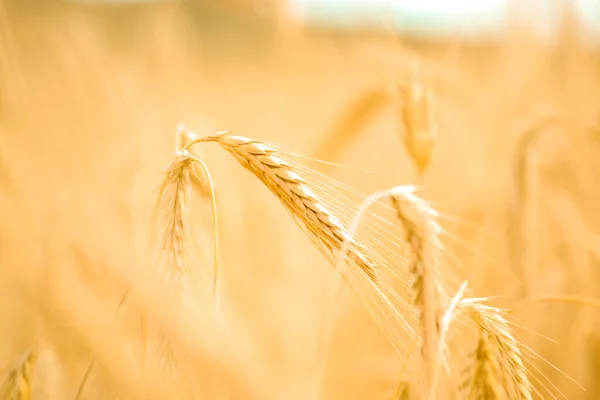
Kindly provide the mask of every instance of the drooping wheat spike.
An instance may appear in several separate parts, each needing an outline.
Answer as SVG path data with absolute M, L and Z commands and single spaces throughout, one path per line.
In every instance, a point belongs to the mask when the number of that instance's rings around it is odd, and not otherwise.
M 187 280 L 189 273 L 189 229 L 186 223 L 187 202 L 192 195 L 192 185 L 195 183 L 203 194 L 207 192 L 212 202 L 214 244 L 213 253 L 214 268 L 213 287 L 217 310 L 219 310 L 219 242 L 217 208 L 213 182 L 207 167 L 203 161 L 191 154 L 188 150 L 183 148 L 196 139 L 191 134 L 182 124 L 177 127 L 176 145 L 183 149 L 176 151 L 176 157 L 166 171 L 163 181 L 160 187 L 157 206 L 164 216 L 165 228 L 163 235 L 163 250 L 168 256 L 165 273 L 169 279 L 176 278 L 181 283 Z M 200 172 L 195 168 L 199 166 Z M 201 171 L 203 178 L 199 177 Z
M 193 164 L 193 157 L 188 151 L 178 151 L 175 158 L 167 170 L 160 188 L 158 206 L 164 216 L 165 226 L 163 236 L 162 249 L 168 255 L 167 264 L 164 272 L 169 280 L 174 279 L 186 281 L 189 274 L 188 256 L 189 252 L 189 245 L 188 241 L 189 231 L 186 214 L 187 203 L 191 194 L 191 176 Z
M 507 321 L 501 314 L 499 309 L 481 304 L 478 299 L 466 299 L 462 302 L 466 312 L 479 329 L 479 337 L 474 356 L 475 360 L 471 376 L 467 384 L 470 399 L 499 400 L 509 399 L 513 400 L 532 400 L 532 389 L 529 379 L 527 370 L 524 365 L 519 343 L 514 336 Z
M 391 203 L 397 217 L 404 229 L 406 238 L 411 250 L 411 258 L 410 265 L 413 281 L 412 287 L 414 295 L 413 303 L 417 312 L 421 327 L 423 366 L 425 385 L 428 391 L 432 389 L 436 365 L 438 361 L 439 316 L 440 292 L 440 281 L 438 277 L 440 244 L 439 239 L 440 228 L 435 220 L 436 212 L 415 195 L 413 187 L 397 187 L 390 197 Z
M 175 158 L 167 170 L 159 191 L 158 206 L 164 217 L 165 229 L 163 235 L 162 249 L 167 256 L 166 264 L 163 271 L 167 280 L 176 282 L 179 290 L 183 290 L 183 295 L 189 293 L 188 279 L 190 274 L 189 256 L 190 252 L 189 243 L 190 230 L 188 226 L 187 205 L 192 193 L 192 182 L 201 180 L 194 168 L 197 163 L 203 168 L 207 180 L 213 204 L 214 242 L 214 276 L 213 287 L 217 314 L 220 310 L 219 291 L 219 263 L 218 228 L 216 202 L 212 188 L 212 181 L 204 163 L 186 150 L 177 150 Z M 175 378 L 179 377 L 181 373 L 176 364 L 177 357 L 172 347 L 163 336 L 159 336 L 159 342 L 160 349 L 159 360 L 161 367 Z M 147 347 L 148 335 L 145 319 L 142 317 L 142 339 Z M 177 144 L 179 145 L 184 138 L 178 131 Z M 182 299 L 188 300 L 187 296 Z
M 337 217 L 326 208 L 304 179 L 294 171 L 293 167 L 283 159 L 278 156 L 278 152 L 268 145 L 246 137 L 230 135 L 230 132 L 223 132 L 215 135 L 201 138 L 190 143 L 182 148 L 183 151 L 197 142 L 216 142 L 235 157 L 241 165 L 260 179 L 281 202 L 295 220 L 304 230 L 309 237 L 328 259 L 333 262 L 333 254 L 339 252 L 345 242 L 348 242 L 347 260 L 358 267 L 374 282 L 376 278 L 376 272 L 377 266 L 368 258 L 361 246 L 348 232 Z
M 423 173 L 429 164 L 432 152 L 437 136 L 437 127 L 435 118 L 433 114 L 434 106 L 434 100 L 433 93 L 418 79 L 417 72 L 417 67 L 414 68 L 413 75 L 409 81 L 398 85 L 398 89 L 399 113 L 403 128 L 403 140 L 406 148 L 410 156 L 417 167 L 419 173 Z
M 0 395 L 2 399 L 31 400 L 32 384 L 32 377 L 33 371 L 37 357 L 34 352 L 28 351 L 24 355 L 19 363 L 13 368 L 8 371 L 4 379 L 0 388 Z

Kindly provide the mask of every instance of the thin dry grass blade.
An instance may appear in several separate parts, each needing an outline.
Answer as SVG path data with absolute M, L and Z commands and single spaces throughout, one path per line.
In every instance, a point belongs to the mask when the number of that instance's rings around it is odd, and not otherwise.
M 83 376 L 79 385 L 75 396 L 75 400 L 79 400 L 80 399 L 94 366 L 96 363 L 97 359 L 94 355 Z M 125 292 L 118 305 L 115 313 L 115 317 L 113 320 L 109 329 L 116 323 L 119 311 L 125 302 L 127 298 L 129 291 Z M 144 344 L 147 340 L 143 337 Z M 145 326 L 145 324 L 142 325 Z

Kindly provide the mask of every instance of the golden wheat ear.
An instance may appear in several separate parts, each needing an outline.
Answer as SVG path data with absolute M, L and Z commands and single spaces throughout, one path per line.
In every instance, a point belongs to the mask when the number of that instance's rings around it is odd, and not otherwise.
M 169 280 L 176 278 L 185 282 L 189 274 L 188 244 L 189 228 L 187 224 L 187 206 L 191 192 L 191 168 L 193 161 L 191 154 L 180 150 L 166 171 L 159 189 L 158 202 L 157 206 L 163 215 L 165 226 L 163 236 L 162 249 L 169 258 L 164 272 Z
M 372 280 L 376 280 L 376 266 L 361 250 L 361 245 L 352 238 L 340 221 L 321 201 L 304 178 L 294 170 L 293 166 L 280 157 L 275 149 L 259 141 L 240 136 L 233 136 L 230 131 L 224 131 L 211 136 L 200 138 L 183 147 L 184 150 L 197 143 L 204 142 L 217 142 L 224 149 L 234 156 L 242 166 L 255 175 L 280 201 L 317 247 L 331 260 L 331 254 L 340 250 L 344 242 L 349 242 L 347 256 L 350 262 L 359 267 L 364 274 Z
M 213 280 L 213 289 L 217 312 L 220 308 L 220 283 L 218 215 L 213 182 L 209 171 L 204 162 L 190 153 L 186 148 L 193 140 L 185 126 L 178 126 L 176 144 L 181 146 L 166 172 L 162 183 L 159 189 L 158 203 L 157 207 L 162 215 L 165 226 L 163 234 L 163 252 L 167 256 L 165 273 L 169 280 L 174 278 L 184 285 L 188 279 L 190 271 L 189 260 L 189 234 L 191 229 L 188 225 L 187 205 L 192 193 L 191 187 L 193 182 L 199 182 L 203 181 L 194 168 L 197 164 L 202 169 L 211 198 L 213 219 L 213 261 L 214 265 Z
M 501 399 L 532 400 L 532 387 L 529 380 L 529 373 L 524 365 L 520 347 L 518 342 L 511 330 L 508 322 L 503 316 L 499 309 L 481 304 L 481 299 L 462 299 L 461 305 L 469 317 L 477 327 L 479 331 L 479 336 L 476 348 L 473 355 L 474 359 L 471 374 L 464 386 L 468 388 L 469 399 Z

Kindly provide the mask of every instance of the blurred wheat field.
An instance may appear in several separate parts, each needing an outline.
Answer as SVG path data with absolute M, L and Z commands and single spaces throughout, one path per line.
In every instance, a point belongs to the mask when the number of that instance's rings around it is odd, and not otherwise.
M 176 126 L 183 124 L 202 137 L 224 131 L 286 148 L 297 161 L 311 168 L 306 180 L 317 179 L 341 221 L 349 224 L 365 196 L 397 185 L 417 185 L 416 194 L 438 212 L 442 246 L 439 269 L 447 295 L 453 296 L 467 279 L 470 297 L 490 297 L 488 305 L 506 308 L 534 388 L 533 398 L 595 399 L 600 391 L 600 340 L 595 302 L 600 285 L 600 190 L 597 181 L 600 171 L 600 59 L 582 43 L 579 25 L 566 17 L 556 45 L 546 46 L 518 19 L 497 42 L 484 44 L 397 38 L 394 32 L 338 31 L 301 25 L 288 17 L 281 2 L 271 2 L 258 12 L 245 2 L 159 2 L 124 5 L 107 5 L 3 0 L 0 4 L 0 339 L 0 365 L 4 381 L 2 396 L 13 399 L 376 399 L 425 398 L 418 338 L 405 332 L 396 332 L 410 357 L 400 356 L 363 303 L 295 223 L 278 199 L 216 143 L 200 143 L 189 150 L 210 169 L 218 213 L 220 312 L 216 311 L 213 296 L 214 232 L 210 197 L 194 191 L 188 199 L 190 297 L 185 297 L 160 273 L 162 229 L 156 215 L 159 187 L 176 151 Z M 405 142 L 396 86 L 418 80 L 435 95 L 433 116 L 437 133 L 425 171 L 420 173 Z M 476 332 L 459 323 L 449 329 L 449 374 L 440 366 L 440 388 L 432 398 L 502 398 L 493 395 L 469 397 L 459 389 L 477 345 Z M 383 210 L 390 231 L 373 233 L 374 248 L 397 245 L 398 257 L 410 261 L 415 252 L 390 210 Z M 345 204 L 340 181 L 361 192 Z M 401 310 L 418 332 L 418 321 L 407 309 Z M 329 325 L 332 340 L 322 340 Z M 409 390 L 397 393 L 400 380 Z M 337 313 L 329 308 L 337 295 Z

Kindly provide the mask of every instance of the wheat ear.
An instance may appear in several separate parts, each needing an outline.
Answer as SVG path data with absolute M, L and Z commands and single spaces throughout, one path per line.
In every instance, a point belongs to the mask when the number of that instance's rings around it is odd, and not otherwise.
M 479 329 L 479 337 L 474 356 L 475 360 L 472 375 L 468 383 L 469 391 L 469 398 L 476 399 L 491 399 L 532 400 L 532 389 L 528 376 L 528 372 L 524 365 L 519 345 L 510 328 L 508 322 L 501 314 L 499 309 L 481 304 L 479 299 L 466 299 L 462 301 L 466 312 Z
M 400 84 L 397 91 L 399 107 L 399 114 L 403 129 L 403 142 L 410 156 L 418 169 L 419 173 L 423 173 L 429 164 L 432 152 L 437 136 L 437 131 L 436 120 L 433 115 L 434 105 L 434 98 L 433 94 L 418 78 L 418 66 L 415 66 L 412 77 L 408 82 Z
M 188 201 L 192 193 L 192 181 L 203 182 L 194 168 L 197 164 L 201 166 L 207 179 L 212 201 L 214 240 L 214 251 L 213 292 L 217 314 L 220 312 L 219 286 L 219 243 L 217 209 L 213 183 L 209 171 L 203 161 L 195 157 L 188 150 L 177 150 L 175 158 L 165 173 L 159 192 L 157 208 L 164 215 L 165 229 L 163 233 L 163 244 L 162 249 L 168 256 L 166 267 L 163 271 L 168 281 L 175 280 L 179 289 L 183 289 L 185 294 L 189 294 L 188 290 L 189 266 L 189 227 L 185 224 L 188 219 L 186 214 Z M 160 362 L 165 366 L 169 367 L 174 358 L 171 347 L 161 338 L 162 353 Z M 185 134 L 185 127 L 179 126 L 177 134 L 176 145 L 189 142 L 189 138 Z M 147 347 L 148 334 L 144 317 L 142 317 L 142 339 Z M 176 371 L 174 376 L 180 376 Z
M 218 222 L 216 201 L 211 176 L 204 162 L 194 156 L 188 150 L 178 150 L 175 158 L 166 172 L 159 190 L 158 203 L 158 209 L 163 212 L 166 226 L 163 236 L 163 251 L 169 255 L 168 266 L 166 273 L 169 278 L 176 277 L 181 283 L 186 282 L 189 274 L 188 255 L 188 235 L 189 229 L 185 224 L 187 219 L 186 214 L 187 203 L 191 195 L 192 181 L 202 181 L 194 168 L 195 164 L 201 166 L 207 179 L 212 201 L 214 244 L 213 254 L 214 260 L 213 290 L 217 308 L 219 307 L 219 245 Z M 178 138 L 177 143 L 181 143 L 183 132 L 179 126 Z
M 301 225 L 308 236 L 329 260 L 333 260 L 332 255 L 340 250 L 346 241 L 348 245 L 347 260 L 361 269 L 373 282 L 376 278 L 376 266 L 366 255 L 361 244 L 356 241 L 342 224 L 323 204 L 304 179 L 294 169 L 291 165 L 278 156 L 278 152 L 268 145 L 246 137 L 230 135 L 230 132 L 222 132 L 211 136 L 200 138 L 189 143 L 181 149 L 184 151 L 195 143 L 206 142 L 217 142 L 224 149 L 233 155 L 241 165 L 255 175 L 281 202 L 297 223 Z
M 31 400 L 32 382 L 32 377 L 33 371 L 37 357 L 34 352 L 28 351 L 22 357 L 18 364 L 7 372 L 2 384 L 1 391 L 2 398 L 21 400 Z
M 391 203 L 404 229 L 406 238 L 411 250 L 411 271 L 413 278 L 414 305 L 416 309 L 421 326 L 422 344 L 421 348 L 423 357 L 425 382 L 427 390 L 431 391 L 434 385 L 434 375 L 438 359 L 439 322 L 438 318 L 440 295 L 438 270 L 439 266 L 439 254 L 441 247 L 439 240 L 440 228 L 435 220 L 436 214 L 424 201 L 415 196 L 413 187 L 397 188 L 390 197 Z M 421 221 L 415 221 L 416 216 Z
M 158 206 L 164 214 L 165 226 L 162 245 L 163 251 L 169 255 L 168 266 L 165 272 L 169 280 L 176 278 L 186 282 L 189 273 L 188 256 L 188 231 L 186 213 L 188 200 L 191 195 L 191 177 L 193 158 L 189 152 L 179 151 L 166 172 L 160 188 L 158 199 Z

